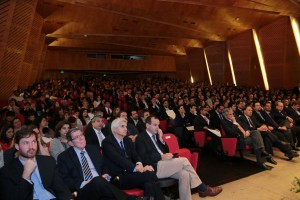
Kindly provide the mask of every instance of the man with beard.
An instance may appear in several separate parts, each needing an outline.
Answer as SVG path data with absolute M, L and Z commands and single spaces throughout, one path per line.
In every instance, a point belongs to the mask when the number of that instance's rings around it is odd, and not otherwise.
M 27 129 L 22 129 L 16 133 L 15 140 L 15 148 L 19 151 L 19 156 L 10 163 L 4 166 L 0 171 L 0 193 L 1 199 L 11 199 L 15 200 L 28 199 L 39 199 L 43 200 L 50 199 L 61 199 L 68 200 L 73 198 L 70 192 L 57 171 L 55 159 L 49 156 L 44 156 L 36 155 L 38 148 L 37 134 L 34 132 Z

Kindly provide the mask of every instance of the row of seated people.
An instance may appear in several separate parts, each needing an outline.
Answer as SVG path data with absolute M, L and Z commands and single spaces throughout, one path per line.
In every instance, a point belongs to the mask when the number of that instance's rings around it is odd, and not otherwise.
M 8 159 L 0 171 L 0 195 L 5 199 L 71 199 L 70 192 L 76 191 L 78 194 L 77 199 L 134 199 L 135 197 L 126 196 L 120 189 L 127 189 L 137 187 L 143 188 L 145 196 L 152 197 L 159 200 L 164 198 L 163 194 L 158 183 L 158 178 L 165 178 L 170 177 L 179 180 L 179 191 L 180 199 L 192 199 L 191 194 L 191 188 L 198 188 L 199 196 L 203 197 L 208 196 L 215 196 L 221 192 L 223 188 L 217 187 L 210 187 L 204 184 L 199 177 L 194 169 L 186 158 L 174 158 L 172 153 L 168 153 L 168 148 L 162 138 L 162 132 L 159 128 L 159 119 L 154 116 L 147 117 L 146 122 L 146 130 L 135 138 L 135 146 L 127 134 L 127 120 L 123 118 L 116 118 L 110 125 L 111 132 L 105 136 L 101 131 L 103 127 L 102 116 L 96 116 L 92 119 L 91 124 L 84 133 L 80 129 L 76 128 L 68 130 L 70 125 L 62 122 L 62 126 L 60 130 L 61 137 L 67 141 L 64 145 L 64 140 L 58 140 L 64 149 L 57 157 L 57 172 L 55 166 L 55 159 L 48 156 L 42 156 L 36 155 L 38 150 L 38 138 L 37 133 L 27 128 L 23 128 L 16 132 L 14 147 L 6 151 Z M 88 129 L 93 130 L 99 142 L 99 146 L 89 144 L 88 140 L 90 133 Z M 55 143 L 53 139 L 50 144 L 50 152 Z
M 221 105 L 218 105 L 215 110 L 212 110 L 208 115 L 208 110 L 204 107 L 200 109 L 200 115 L 196 116 L 194 120 L 194 126 L 196 131 L 205 131 L 208 136 L 212 137 L 212 140 L 215 150 L 220 143 L 219 137 L 212 133 L 210 130 L 216 130 L 216 129 L 224 131 L 227 137 L 236 137 L 238 141 L 237 148 L 240 149 L 244 149 L 246 144 L 252 144 L 257 158 L 257 162 L 265 169 L 272 169 L 263 163 L 264 159 L 259 158 L 262 153 L 266 158 L 265 160 L 273 164 L 278 163 L 271 157 L 273 154 L 273 147 L 278 147 L 289 160 L 299 156 L 297 152 L 300 141 L 300 133 L 297 118 L 292 118 L 286 115 L 283 110 L 283 102 L 277 102 L 275 110 L 271 110 L 271 102 L 266 102 L 263 109 L 260 104 L 260 102 L 254 102 L 253 105 L 244 106 L 242 112 L 238 113 L 235 104 L 230 108 L 225 108 Z M 293 109 L 295 113 L 299 112 L 299 102 L 293 102 L 290 109 Z

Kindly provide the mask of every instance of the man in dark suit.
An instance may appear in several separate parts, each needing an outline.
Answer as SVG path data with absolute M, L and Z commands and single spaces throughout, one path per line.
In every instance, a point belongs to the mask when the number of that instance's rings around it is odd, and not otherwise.
M 77 199 L 80 200 L 87 200 L 85 199 L 94 200 L 106 199 L 109 200 L 113 199 L 116 200 L 126 200 L 127 196 L 121 191 L 117 188 L 111 184 L 109 182 L 110 177 L 107 170 L 103 168 L 103 162 L 101 154 L 98 148 L 92 145 L 86 147 L 86 142 L 85 137 L 79 129 L 75 128 L 69 130 L 67 134 L 67 138 L 69 142 L 70 147 L 59 155 L 57 160 L 58 166 L 59 171 L 62 177 L 66 184 L 72 192 L 76 191 L 78 194 Z
M 294 101 L 291 103 L 291 107 L 286 110 L 287 111 L 287 115 L 291 118 L 293 119 L 294 123 L 296 126 L 300 126 L 300 110 L 299 112 L 300 103 L 296 101 Z
M 280 140 L 280 138 L 282 135 L 282 133 L 277 130 L 263 117 L 262 112 L 262 108 L 260 102 L 256 101 L 253 105 L 253 110 L 252 115 L 256 121 L 259 125 L 260 126 L 265 125 L 267 129 L 266 129 L 269 135 L 273 138 L 272 142 L 274 146 L 278 147 L 285 155 L 286 156 L 290 158 L 295 156 L 292 156 L 297 154 L 293 154 L 291 145 L 285 140 Z
M 105 101 L 105 105 L 101 110 L 103 113 L 103 117 L 107 119 L 109 121 L 112 116 L 112 109 L 110 107 L 110 102 L 109 101 Z
M 122 118 L 117 118 L 111 123 L 112 134 L 107 137 L 103 142 L 103 152 L 106 165 L 110 170 L 112 177 L 118 176 L 119 184 L 120 189 L 129 189 L 139 187 L 144 189 L 145 196 L 151 196 L 158 200 L 163 200 L 164 198 L 163 194 L 159 186 L 158 180 L 153 168 L 151 165 L 144 166 L 140 158 L 135 150 L 135 147 L 131 139 L 127 137 L 127 120 Z
M 99 148 L 101 148 L 102 144 L 102 142 L 109 134 L 109 132 L 107 128 L 106 127 L 104 128 L 105 125 L 101 116 L 94 116 L 94 117 L 91 121 L 84 133 L 85 134 L 86 142 L 87 144 L 91 145 L 95 145 Z
M 215 128 L 219 130 L 221 130 L 221 125 L 220 127 L 221 121 L 222 119 L 223 121 L 223 118 L 222 113 L 224 109 L 224 105 L 220 104 L 217 104 L 214 109 L 209 112 L 210 116 L 210 125 Z
M 44 199 L 53 199 L 70 200 L 72 197 L 71 193 L 66 186 L 57 170 L 54 158 L 47 156 L 36 156 L 38 147 L 37 134 L 34 132 L 26 129 L 22 129 L 16 133 L 15 140 L 15 147 L 19 152 L 19 156 L 3 167 L 0 171 L 0 197 L 4 200 L 8 199 L 13 200 L 21 200 Z
M 141 158 L 144 164 L 151 165 L 155 168 L 157 177 L 160 178 L 165 178 L 170 177 L 179 180 L 179 193 L 180 199 L 188 200 L 192 200 L 191 193 L 191 188 L 198 188 L 199 196 L 203 197 L 208 196 L 215 196 L 222 192 L 222 187 L 210 187 L 204 184 L 200 179 L 198 175 L 187 159 L 183 157 L 178 158 L 174 158 L 173 154 L 169 153 L 168 147 L 162 138 L 163 133 L 161 129 L 159 129 L 159 119 L 154 116 L 149 116 L 146 120 L 146 131 L 139 134 L 136 140 L 136 147 L 137 151 Z
M 267 126 L 263 124 L 259 124 L 254 117 L 253 115 L 252 117 L 253 110 L 251 106 L 249 105 L 245 107 L 244 114 L 239 116 L 239 119 L 242 124 L 241 125 L 246 131 L 250 131 L 250 133 L 254 132 L 255 131 L 259 131 L 263 139 L 264 147 L 262 151 L 263 154 L 267 154 L 264 156 L 267 156 L 267 161 L 271 163 L 276 165 L 277 163 L 272 157 L 271 155 L 273 155 L 273 151 L 272 146 L 276 139 L 278 140 L 278 137 L 277 139 L 275 135 L 270 132 L 269 131 Z M 266 152 L 264 150 L 265 148 Z
M 194 121 L 194 125 L 195 131 L 204 131 L 206 132 L 206 136 L 210 136 L 212 139 L 212 149 L 216 154 L 222 153 L 221 147 L 221 143 L 220 138 L 209 130 L 210 129 L 214 130 L 218 129 L 219 130 L 218 128 L 211 125 L 211 121 L 207 114 L 208 114 L 208 108 L 204 107 L 201 107 L 200 110 L 200 114 L 197 116 L 196 117 Z
M 276 107 L 271 114 L 273 118 L 276 123 L 283 126 L 287 126 L 287 128 L 290 128 L 293 134 L 293 138 L 294 140 L 292 145 L 295 150 L 299 150 L 296 146 L 295 148 L 296 139 L 296 137 L 299 144 L 300 142 L 300 127 L 295 125 L 294 122 L 294 121 L 291 117 L 287 116 L 283 109 L 284 109 L 284 107 L 283 103 L 278 101 L 277 103 L 276 101 Z
M 235 116 L 240 117 L 238 116 L 243 115 L 243 111 L 245 107 L 245 102 L 241 100 L 236 102 L 236 107 Z
M 148 116 L 150 116 L 150 115 L 149 111 L 145 110 L 142 110 L 139 114 L 140 119 L 136 126 L 139 132 L 140 133 L 145 130 L 146 130 L 146 125 L 145 121 Z

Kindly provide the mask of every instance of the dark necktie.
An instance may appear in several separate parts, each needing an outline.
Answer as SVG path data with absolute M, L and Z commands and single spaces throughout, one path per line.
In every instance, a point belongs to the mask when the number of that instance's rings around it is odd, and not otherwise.
M 253 124 L 251 119 L 249 118 L 251 117 L 247 117 L 248 121 L 250 125 L 250 127 L 253 127 Z
M 124 146 L 123 141 L 120 141 L 120 146 L 123 152 L 123 155 L 126 157 L 128 157 Z
M 155 135 L 152 135 L 152 137 L 155 143 L 157 144 L 157 140 Z
M 89 166 L 86 158 L 84 154 L 85 154 L 85 151 L 83 151 L 79 154 L 81 154 L 82 166 L 84 174 L 84 177 L 85 181 L 91 180 L 93 177 L 91 170 Z

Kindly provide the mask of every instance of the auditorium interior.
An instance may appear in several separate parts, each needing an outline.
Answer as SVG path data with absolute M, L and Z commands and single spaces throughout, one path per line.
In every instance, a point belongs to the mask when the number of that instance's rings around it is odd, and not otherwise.
M 253 89 L 265 91 L 289 91 L 288 96 L 290 101 L 300 101 L 300 0 L 0 0 L 0 108 L 8 106 L 8 100 L 16 90 L 20 91 L 37 86 L 36 83 L 51 80 L 62 80 L 87 81 L 91 78 L 107 81 L 114 80 L 134 81 L 155 79 L 162 80 L 175 80 L 191 87 L 203 84 L 208 88 L 213 87 L 212 94 L 222 88 L 239 88 L 242 94 L 244 89 L 248 92 Z M 293 200 L 300 199 L 300 193 L 295 193 L 295 177 L 300 177 L 300 157 L 289 160 L 285 159 L 280 151 L 274 148 L 274 157 L 278 163 L 272 170 L 266 170 L 223 184 L 223 191 L 219 196 L 206 198 L 220 200 L 228 199 L 237 200 L 257 199 L 266 200 Z M 255 161 L 255 156 L 246 150 L 244 158 Z M 229 165 L 234 163 L 228 158 L 220 158 Z M 193 194 L 193 199 L 203 199 L 196 194 Z M 293 96 L 292 91 L 299 88 L 299 92 Z M 157 88 L 161 86 L 153 82 Z M 238 151 L 235 157 L 239 157 Z

